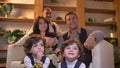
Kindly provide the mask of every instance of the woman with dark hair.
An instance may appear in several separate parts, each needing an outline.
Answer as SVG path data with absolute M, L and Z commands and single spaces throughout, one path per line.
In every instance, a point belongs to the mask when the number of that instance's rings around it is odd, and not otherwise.
M 28 33 L 27 31 L 27 34 L 14 44 L 12 45 L 14 46 L 19 45 L 23 45 L 25 42 L 30 36 L 30 35 L 34 34 L 38 34 L 42 36 L 43 37 L 45 37 L 47 33 L 48 31 L 49 33 L 48 29 L 49 31 L 49 26 L 48 22 L 44 17 L 40 16 L 38 16 L 35 21 L 33 26 L 32 27 L 29 31 Z
M 38 16 L 38 17 L 35 21 L 35 23 L 33 27 L 33 31 L 32 34 L 39 34 L 43 37 L 47 36 L 46 35 L 49 31 L 48 32 L 49 26 L 48 21 L 43 17 Z

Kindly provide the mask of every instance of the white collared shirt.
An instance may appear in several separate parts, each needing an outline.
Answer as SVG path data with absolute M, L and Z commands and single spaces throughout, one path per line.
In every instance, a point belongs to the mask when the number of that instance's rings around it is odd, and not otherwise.
M 74 68 L 75 65 L 78 60 L 76 58 L 76 60 L 72 62 L 66 61 L 67 67 L 70 68 Z M 86 68 L 85 64 L 84 63 L 80 63 L 82 64 L 78 67 L 81 68 Z M 61 68 L 61 64 L 60 62 L 58 68 Z
M 29 57 L 27 55 L 24 59 L 24 62 L 25 68 L 33 68 L 33 64 L 32 66 L 31 61 Z M 46 57 L 45 61 L 43 65 L 43 68 L 48 68 L 48 67 L 50 63 L 50 59 Z M 33 60 L 36 61 L 36 59 Z

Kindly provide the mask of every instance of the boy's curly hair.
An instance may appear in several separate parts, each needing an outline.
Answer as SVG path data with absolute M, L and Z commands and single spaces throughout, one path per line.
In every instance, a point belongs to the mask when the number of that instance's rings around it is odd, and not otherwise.
M 45 40 L 38 34 L 34 34 L 30 35 L 30 36 L 26 41 L 23 46 L 24 48 L 25 54 L 27 55 L 31 55 L 30 51 L 33 45 L 34 44 L 38 43 L 40 40 L 43 41 L 44 47 L 45 45 Z
M 64 41 L 61 46 L 62 46 L 61 49 L 60 55 L 61 54 L 60 58 L 61 56 L 60 61 L 61 61 L 65 60 L 63 56 L 62 56 L 66 47 L 74 43 L 77 44 L 78 48 L 79 48 L 79 52 L 80 56 L 78 59 L 78 60 L 82 60 L 84 57 L 84 51 L 82 43 L 78 40 L 74 39 L 69 39 L 65 41 Z

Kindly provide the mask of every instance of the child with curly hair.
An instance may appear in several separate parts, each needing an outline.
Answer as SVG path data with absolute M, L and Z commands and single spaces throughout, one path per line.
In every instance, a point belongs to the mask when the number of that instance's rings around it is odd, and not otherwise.
M 63 43 L 61 49 L 61 55 L 62 59 L 60 63 L 59 64 L 58 68 L 86 68 L 86 66 L 83 62 L 79 61 L 82 60 L 84 53 L 83 54 L 83 49 L 82 44 L 77 40 L 73 39 L 71 40 L 71 39 L 64 42 Z
M 50 60 L 48 57 L 44 56 L 45 45 L 45 41 L 38 35 L 36 34 L 34 34 L 30 36 L 31 37 L 27 39 L 25 44 L 24 45 L 24 50 L 26 54 L 26 55 L 24 59 L 25 68 L 38 68 L 36 67 L 41 68 L 49 68 Z

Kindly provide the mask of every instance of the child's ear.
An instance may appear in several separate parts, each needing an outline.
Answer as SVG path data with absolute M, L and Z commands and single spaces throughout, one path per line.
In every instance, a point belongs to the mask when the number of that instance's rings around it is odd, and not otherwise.
M 31 53 L 31 49 L 30 51 L 27 52 Z
M 78 54 L 78 59 L 80 56 L 80 54 Z

